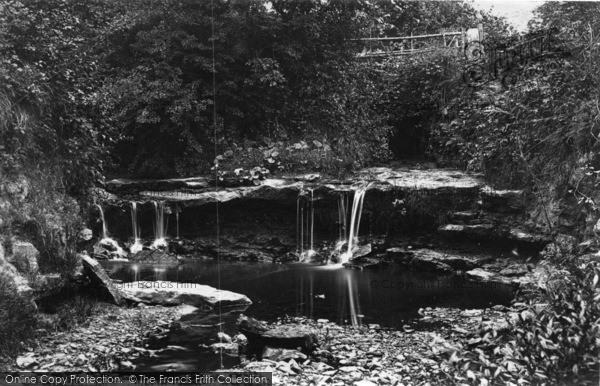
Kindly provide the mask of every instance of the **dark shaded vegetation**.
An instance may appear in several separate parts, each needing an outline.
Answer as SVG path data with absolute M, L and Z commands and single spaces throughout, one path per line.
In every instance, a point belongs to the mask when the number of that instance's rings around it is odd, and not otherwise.
M 17 289 L 3 272 L 0 276 L 0 343 L 0 356 L 3 356 L 15 354 L 17 350 L 21 348 L 22 343 L 30 340 L 37 325 L 37 318 L 35 314 L 35 306 L 27 299 L 18 293 Z
M 495 329 L 484 329 L 480 331 L 482 342 L 476 350 L 453 353 L 447 362 L 454 371 L 450 376 L 451 380 L 458 383 L 481 384 L 482 380 L 488 384 L 530 382 L 534 384 L 597 384 L 600 347 L 598 339 L 600 332 L 600 290 L 599 286 L 600 266 L 598 260 L 586 258 L 574 258 L 569 253 L 567 259 L 560 259 L 560 255 L 550 256 L 551 261 L 564 269 L 560 272 L 550 275 L 546 281 L 545 286 L 535 297 L 527 296 L 519 297 L 514 305 L 520 310 L 518 318 L 507 331 L 500 332 Z

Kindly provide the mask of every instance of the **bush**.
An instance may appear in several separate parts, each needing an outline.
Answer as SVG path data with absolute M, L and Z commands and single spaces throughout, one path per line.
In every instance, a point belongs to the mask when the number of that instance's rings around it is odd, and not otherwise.
M 319 172 L 329 175 L 338 177 L 366 164 L 361 162 L 358 154 L 359 150 L 355 150 L 344 147 L 334 147 L 326 140 L 299 141 L 291 144 L 281 141 L 274 142 L 268 137 L 259 142 L 253 141 L 245 141 L 244 146 L 240 146 L 234 143 L 222 154 L 218 155 L 215 161 L 216 170 L 221 181 L 232 179 L 242 183 L 250 184 L 277 173 L 300 173 Z
M 565 270 L 547 282 L 552 284 L 538 298 L 514 305 L 521 308 L 518 322 L 508 333 L 500 335 L 495 331 L 482 331 L 483 347 L 472 352 L 453 354 L 447 364 L 454 370 L 452 376 L 453 380 L 460 383 L 479 384 L 511 383 L 518 384 L 598 384 L 597 368 L 600 363 L 600 288 L 599 284 L 600 272 L 600 261 L 593 259 L 573 259 L 564 266 Z
M 35 307 L 31 304 L 29 300 L 18 295 L 16 288 L 5 274 L 0 273 L 0 356 L 9 356 L 15 354 L 22 346 L 22 344 L 27 342 L 33 338 L 37 322 Z

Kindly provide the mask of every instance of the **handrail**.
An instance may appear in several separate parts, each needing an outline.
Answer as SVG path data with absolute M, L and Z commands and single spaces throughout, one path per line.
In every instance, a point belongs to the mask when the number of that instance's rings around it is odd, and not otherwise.
M 367 38 L 351 39 L 351 41 L 378 41 L 399 40 L 412 39 L 427 38 L 436 37 L 455 36 L 463 34 L 463 32 L 450 32 L 446 33 L 437 34 L 419 35 L 412 36 L 396 37 L 391 37 L 371 38 Z

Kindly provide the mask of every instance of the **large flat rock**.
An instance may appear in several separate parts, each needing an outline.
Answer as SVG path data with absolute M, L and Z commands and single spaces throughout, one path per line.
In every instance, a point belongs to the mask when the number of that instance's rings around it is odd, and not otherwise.
M 152 304 L 167 305 L 171 306 L 185 304 L 196 306 L 201 305 L 207 305 L 214 308 L 220 306 L 224 307 L 241 306 L 248 306 L 252 304 L 251 300 L 247 296 L 233 292 L 224 290 L 219 290 L 211 286 L 192 283 L 182 283 L 166 281 L 136 281 L 138 282 L 125 283 L 121 284 L 120 288 L 125 298 L 131 301 Z
M 388 258 L 396 264 L 404 266 L 413 271 L 451 273 L 458 271 L 470 270 L 480 266 L 482 263 L 476 258 L 472 256 L 443 253 L 428 249 L 406 250 L 399 248 L 391 248 L 386 251 Z
M 120 195 L 136 197 L 149 200 L 157 199 L 180 203 L 184 206 L 197 206 L 210 203 L 249 199 L 278 200 L 296 199 L 299 193 L 308 188 L 313 189 L 316 194 L 325 194 L 338 192 L 347 192 L 353 190 L 353 184 L 359 182 L 367 182 L 371 184 L 369 189 L 387 192 L 392 191 L 411 191 L 416 190 L 449 191 L 461 190 L 476 195 L 483 184 L 482 179 L 457 170 L 439 169 L 415 169 L 379 167 L 364 169 L 345 180 L 338 180 L 321 178 L 313 179 L 300 179 L 293 176 L 266 179 L 256 186 L 220 187 L 209 186 L 206 179 L 201 177 L 185 179 L 155 180 L 138 181 L 130 180 L 113 180 L 106 183 L 106 190 Z
M 176 265 L 180 264 L 180 262 L 175 254 L 168 253 L 160 250 L 142 250 L 130 256 L 129 261 L 150 264 L 155 264 Z
M 78 257 L 82 263 L 85 271 L 91 282 L 100 287 L 105 289 L 111 300 L 118 305 L 122 305 L 124 301 L 119 290 L 108 276 L 98 261 L 84 254 L 80 254 Z

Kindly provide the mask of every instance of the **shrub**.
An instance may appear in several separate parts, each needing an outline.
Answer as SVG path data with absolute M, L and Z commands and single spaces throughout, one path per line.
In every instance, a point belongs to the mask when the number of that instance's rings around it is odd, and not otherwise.
M 598 384 L 597 369 L 600 364 L 600 288 L 599 284 L 600 270 L 600 261 L 585 259 L 572 259 L 565 267 L 565 271 L 550 279 L 548 289 L 538 298 L 515 304 L 521 311 L 515 326 L 507 334 L 499 334 L 495 331 L 482 331 L 482 338 L 485 344 L 474 352 L 454 353 L 447 364 L 453 370 L 452 377 L 455 382 L 474 384 L 512 383 L 517 384 Z
M 356 168 L 364 165 L 353 156 L 352 150 L 344 147 L 334 147 L 326 140 L 299 141 L 294 143 L 279 141 L 272 141 L 269 137 L 260 142 L 246 140 L 243 147 L 233 142 L 229 149 L 215 159 L 215 166 L 221 181 L 231 179 L 250 184 L 265 178 L 269 175 L 280 173 L 298 173 L 319 172 L 334 176 L 340 176 Z
M 24 343 L 32 339 L 37 323 L 36 312 L 35 307 L 31 304 L 29 300 L 19 295 L 16 288 L 12 282 L 4 273 L 0 273 L 0 356 L 5 356 L 12 355 L 18 351 Z

